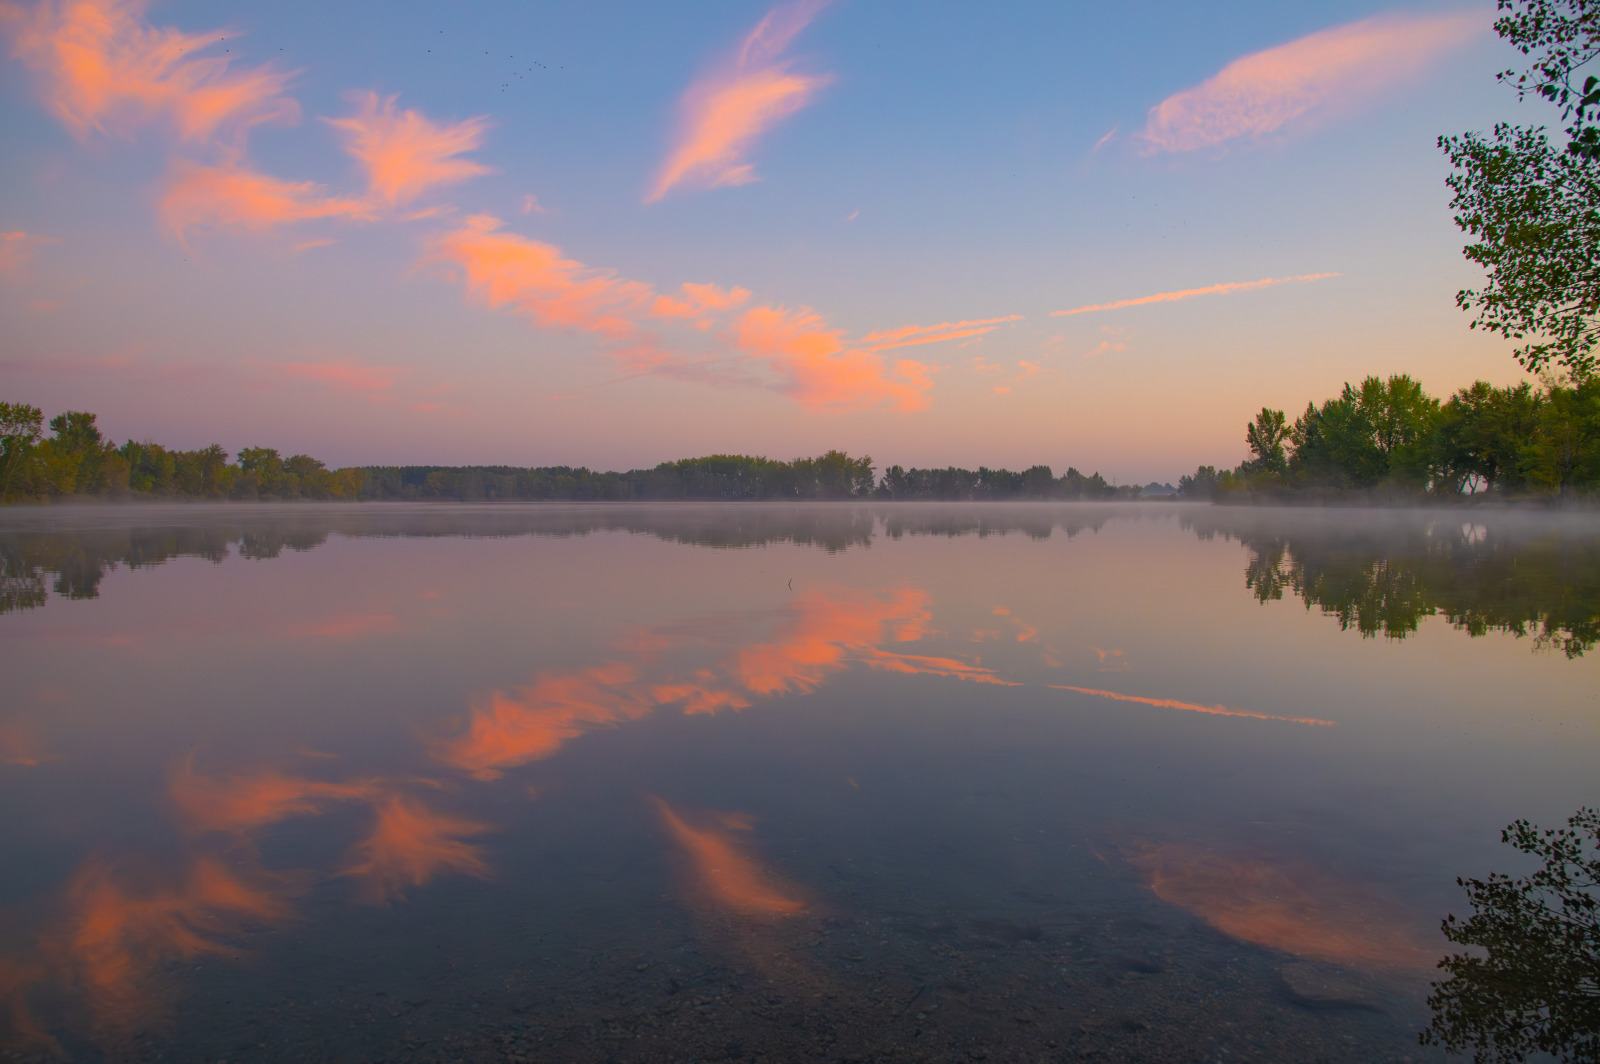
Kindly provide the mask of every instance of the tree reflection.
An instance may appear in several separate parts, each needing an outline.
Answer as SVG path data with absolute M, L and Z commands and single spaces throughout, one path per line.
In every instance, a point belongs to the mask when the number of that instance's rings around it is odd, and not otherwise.
M 1255 515 L 1204 514 L 1184 518 L 1184 523 L 1204 539 L 1220 534 L 1238 540 L 1249 549 L 1244 584 L 1263 604 L 1292 594 L 1365 637 L 1403 638 L 1415 632 L 1423 618 L 1437 615 L 1475 637 L 1493 631 L 1533 637 L 1535 649 L 1558 649 L 1571 659 L 1585 654 L 1600 638 L 1600 541 L 1590 529 L 1560 520 L 1463 521 L 1460 516 L 1418 519 L 1384 515 L 1279 514 L 1270 522 Z
M 1600 895 L 1600 811 L 1581 808 L 1562 829 L 1542 830 L 1522 819 L 1502 831 L 1502 841 L 1543 861 L 1541 868 L 1519 879 L 1492 873 L 1487 880 L 1459 880 L 1476 911 L 1466 921 L 1449 915 L 1441 927 L 1449 941 L 1476 950 L 1444 958 L 1438 965 L 1450 977 L 1434 985 L 1429 1001 L 1434 1020 L 1421 1037 L 1422 1044 L 1444 1045 L 1450 1052 L 1472 1052 L 1477 1064 L 1522 1061 L 1531 1053 L 1549 1053 L 1563 1063 L 1600 1060 Z
M 26 526 L 0 531 L 0 614 L 42 606 L 48 598 L 47 576 L 56 595 L 77 599 L 97 597 L 103 576 L 120 566 L 135 568 L 158 565 L 177 557 L 200 557 L 217 563 L 232 555 L 258 561 L 277 558 L 285 551 L 310 551 L 333 537 L 577 537 L 612 532 L 647 534 L 665 541 L 715 549 L 742 549 L 786 542 L 834 553 L 870 547 L 875 537 L 997 535 L 1020 533 L 1035 539 L 1099 530 L 1114 511 L 1104 506 L 1088 511 L 1067 507 L 826 504 L 720 504 L 712 505 L 367 506 L 337 509 L 252 511 L 243 506 L 196 508 L 175 521 L 166 510 L 134 509 L 100 519 L 102 527 L 52 528 L 48 513 L 23 514 Z

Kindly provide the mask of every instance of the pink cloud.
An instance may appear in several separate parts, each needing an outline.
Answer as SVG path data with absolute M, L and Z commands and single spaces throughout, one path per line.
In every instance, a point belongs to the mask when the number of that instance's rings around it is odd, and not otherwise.
M 538 326 L 589 332 L 617 341 L 635 336 L 635 317 L 652 304 L 655 294 L 649 285 L 619 278 L 613 270 L 595 269 L 563 257 L 559 247 L 498 230 L 502 223 L 496 218 L 479 215 L 468 218 L 462 227 L 435 239 L 430 245 L 425 260 L 457 273 L 471 296 L 493 308 L 509 306 L 532 319 Z
M 1321 273 L 1280 278 L 1266 278 L 1249 282 L 1233 282 L 1191 289 L 1166 292 L 1101 304 L 1087 305 L 1071 309 L 1051 312 L 1051 316 L 1069 316 L 1086 313 L 1112 310 L 1155 303 L 1179 301 L 1205 295 L 1226 294 L 1293 282 L 1310 282 L 1342 276 L 1336 272 Z
M 862 347 L 875 351 L 978 336 L 991 332 L 1003 324 L 1023 319 L 1021 315 L 1011 315 L 1004 317 L 969 321 L 947 322 L 929 326 L 908 325 L 895 329 L 870 333 L 861 339 Z
M 178 160 L 162 198 L 160 210 L 165 225 L 181 241 L 192 228 L 226 229 L 261 234 L 283 225 L 324 218 L 370 220 L 373 216 L 370 206 L 362 201 L 324 195 L 321 187 L 313 183 L 286 181 L 233 164 L 209 166 Z
M 413 200 L 431 187 L 458 182 L 492 172 L 486 166 L 455 157 L 479 147 L 489 122 L 485 115 L 449 124 L 436 124 L 414 110 L 396 111 L 396 96 L 381 97 L 370 91 L 351 94 L 358 110 L 352 117 L 324 120 L 345 134 L 346 150 L 363 164 L 367 171 L 371 195 L 393 205 Z
M 681 298 L 658 295 L 650 305 L 650 314 L 655 317 L 671 319 L 676 318 L 696 320 L 701 327 L 708 327 L 711 323 L 707 316 L 738 307 L 751 297 L 750 290 L 738 287 L 724 289 L 714 284 L 700 284 L 687 282 L 680 286 Z
M 406 372 L 405 368 L 357 364 L 349 361 L 319 363 L 297 362 L 284 363 L 281 368 L 286 375 L 292 378 L 310 380 L 341 390 L 361 392 L 373 392 L 391 389 L 399 376 Z
M 665 375 L 723 385 L 765 385 L 812 410 L 835 411 L 883 406 L 907 411 L 926 407 L 932 368 L 914 360 L 888 361 L 881 352 L 894 348 L 981 335 L 1017 317 L 903 326 L 851 341 L 814 309 L 765 305 L 742 309 L 752 293 L 745 288 L 685 283 L 674 296 L 658 293 L 653 286 L 566 258 L 559 247 L 501 231 L 499 219 L 475 215 L 429 244 L 424 260 L 464 285 L 470 297 L 492 308 L 508 308 L 529 317 L 537 326 L 595 335 L 608 345 L 608 355 L 634 373 Z M 696 340 L 694 356 L 678 352 L 651 328 L 685 325 L 709 332 L 726 354 L 704 353 L 705 339 Z
M 183 141 L 207 141 L 226 126 L 242 131 L 263 121 L 293 122 L 299 114 L 295 101 L 282 95 L 293 74 L 265 65 L 233 70 L 229 56 L 199 56 L 195 53 L 217 47 L 229 33 L 187 34 L 171 28 L 156 28 L 145 21 L 143 0 L 43 0 L 30 13 L 11 6 L 4 11 L 15 25 L 13 55 L 38 74 L 46 106 L 79 138 L 94 133 L 124 135 L 147 122 L 168 121 Z
M 375 635 L 392 634 L 399 631 L 401 626 L 397 618 L 390 614 L 348 614 L 292 626 L 288 630 L 289 635 L 300 638 L 313 638 L 336 641 L 352 641 Z
M 39 247 L 59 243 L 60 239 L 19 231 L 0 232 L 0 279 L 13 281 L 20 278 L 24 267 Z
M 1242 137 L 1258 138 L 1290 129 L 1308 118 L 1373 98 L 1378 91 L 1418 72 L 1489 25 L 1485 15 L 1476 13 L 1444 15 L 1384 15 L 1325 30 L 1237 59 L 1205 82 L 1171 96 L 1152 109 L 1141 138 L 1145 153 L 1191 151 Z
M 931 382 L 927 365 L 906 359 L 887 366 L 874 347 L 847 347 L 842 330 L 830 328 L 824 319 L 811 309 L 762 306 L 745 312 L 733 329 L 736 346 L 744 355 L 764 361 L 782 380 L 778 390 L 809 409 L 840 410 L 884 405 L 907 412 L 927 407 Z
M 711 188 L 746 184 L 758 179 L 747 157 L 757 139 L 774 125 L 805 107 L 833 78 L 828 74 L 814 75 L 795 72 L 780 56 L 790 43 L 826 4 L 826 0 L 796 0 L 774 7 L 745 39 L 732 63 L 699 78 L 680 100 L 681 120 L 675 144 L 654 182 L 645 202 L 656 202 L 678 185 Z

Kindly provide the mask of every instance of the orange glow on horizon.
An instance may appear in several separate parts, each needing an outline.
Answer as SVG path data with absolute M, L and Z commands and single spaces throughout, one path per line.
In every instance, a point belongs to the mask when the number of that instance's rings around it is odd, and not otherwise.
M 1232 858 L 1189 845 L 1144 846 L 1129 862 L 1147 874 L 1151 888 L 1162 901 L 1190 912 L 1231 937 L 1295 955 L 1329 963 L 1385 968 L 1432 969 L 1439 954 L 1423 945 L 1418 936 L 1421 925 L 1413 926 L 1397 909 L 1351 883 L 1305 864 Z
M 1316 726 L 1333 726 L 1335 722 L 1314 718 L 1290 717 L 1265 714 L 1231 708 L 1220 705 L 1207 706 L 1170 699 L 1150 698 L 1097 689 L 1092 689 L 1067 685 L 1046 685 L 1054 689 L 1067 690 L 1122 701 L 1133 702 L 1163 708 L 1171 708 L 1208 714 L 1287 722 Z
M 434 813 L 420 802 L 401 796 L 394 796 L 374 806 L 377 818 L 371 835 L 353 848 L 352 861 L 341 874 L 361 879 L 369 901 L 382 905 L 403 897 L 408 888 L 421 887 L 438 875 L 449 873 L 487 877 L 490 869 L 482 856 L 482 848 L 460 840 L 490 831 L 487 824 Z
M 795 896 L 796 889 L 777 881 L 756 862 L 742 853 L 730 834 L 712 828 L 692 826 L 661 798 L 651 798 L 660 818 L 690 864 L 701 893 L 716 905 L 745 915 L 790 916 L 802 911 L 808 906 Z M 741 814 L 724 814 L 717 819 L 728 830 L 750 831 L 750 820 Z

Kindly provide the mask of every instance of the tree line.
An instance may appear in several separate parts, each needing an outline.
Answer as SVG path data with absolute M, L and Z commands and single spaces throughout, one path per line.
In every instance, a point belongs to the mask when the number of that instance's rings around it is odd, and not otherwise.
M 1589 375 L 1571 386 L 1548 381 L 1539 389 L 1526 382 L 1499 388 L 1481 380 L 1441 402 L 1407 374 L 1367 378 L 1359 386 L 1346 383 L 1340 394 L 1319 404 L 1312 402 L 1291 423 L 1283 411 L 1264 407 L 1246 427 L 1244 440 L 1253 456 L 1230 471 L 1206 465 L 1180 480 L 1179 489 L 1186 497 L 1268 501 L 1340 495 L 1407 499 L 1477 495 L 1510 498 L 1595 496 L 1600 490 L 1600 376 Z
M 878 479 L 873 460 L 832 449 L 822 456 L 784 461 L 740 455 L 717 455 L 662 463 L 652 468 L 605 473 L 582 467 L 446 466 L 375 466 L 329 469 L 323 462 L 304 453 L 283 457 L 274 449 L 251 445 L 231 456 L 219 443 L 191 452 L 130 440 L 119 446 L 104 437 L 92 412 L 66 411 L 45 422 L 41 409 L 25 404 L 0 402 L 0 501 L 13 502 L 74 498 L 256 500 L 653 501 L 658 500 L 737 501 L 788 500 L 981 500 L 1138 498 L 1138 485 L 1114 486 L 1097 472 L 1086 476 L 1073 467 L 1059 478 L 1043 464 L 1018 472 L 1002 469 L 923 469 L 892 466 Z

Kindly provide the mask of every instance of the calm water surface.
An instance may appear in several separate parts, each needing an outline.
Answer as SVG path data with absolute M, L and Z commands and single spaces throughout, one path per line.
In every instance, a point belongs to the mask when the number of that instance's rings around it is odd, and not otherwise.
M 1600 797 L 1600 525 L 1594 517 L 1245 511 L 1185 506 L 728 507 L 188 507 L 13 510 L 0 515 L 0 1044 L 11 1059 L 435 1061 L 871 1060 L 1386 1061 L 1438 1059 L 1416 1044 L 1444 912 L 1463 908 L 1454 876 L 1520 870 L 1497 831 L 1516 816 L 1552 823 Z

